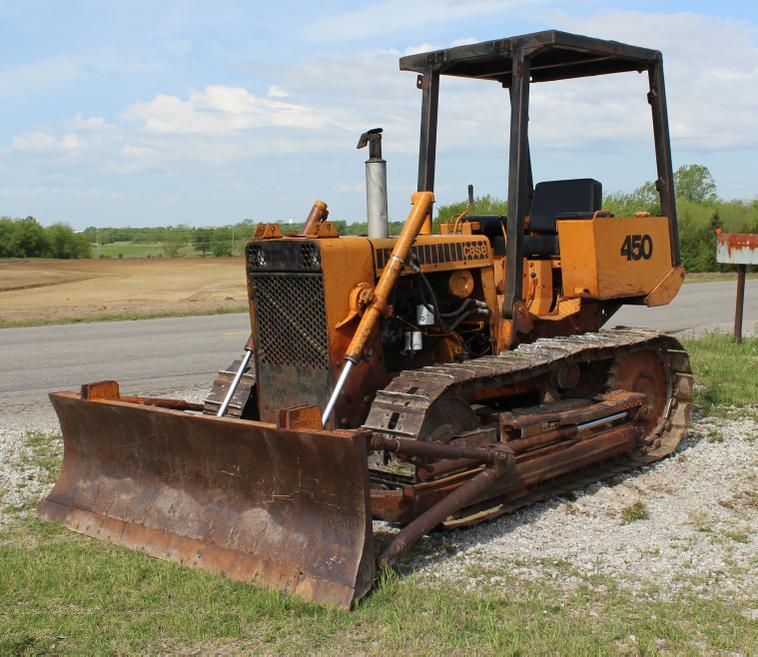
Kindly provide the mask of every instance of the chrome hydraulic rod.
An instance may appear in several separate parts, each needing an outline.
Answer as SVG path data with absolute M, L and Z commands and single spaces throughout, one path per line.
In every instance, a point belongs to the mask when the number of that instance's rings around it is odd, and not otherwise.
M 217 417 L 224 417 L 230 402 L 238 387 L 245 370 L 248 366 L 253 353 L 252 350 L 246 347 L 244 354 L 239 367 L 237 371 L 222 403 L 221 404 L 217 413 Z
M 334 405 L 354 364 L 353 360 L 346 359 L 342 371 L 332 394 L 325 408 L 321 418 L 322 426 L 326 426 L 326 425 L 333 410 Z

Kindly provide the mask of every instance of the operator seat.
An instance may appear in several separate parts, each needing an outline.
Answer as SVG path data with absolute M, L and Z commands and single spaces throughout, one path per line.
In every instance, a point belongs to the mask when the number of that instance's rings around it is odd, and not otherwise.
M 559 254 L 559 248 L 556 224 L 556 219 L 591 219 L 596 211 L 602 209 L 602 184 L 595 179 L 586 178 L 540 182 L 535 186 L 528 226 L 530 234 L 524 236 L 524 255 L 528 257 L 533 256 L 550 256 Z

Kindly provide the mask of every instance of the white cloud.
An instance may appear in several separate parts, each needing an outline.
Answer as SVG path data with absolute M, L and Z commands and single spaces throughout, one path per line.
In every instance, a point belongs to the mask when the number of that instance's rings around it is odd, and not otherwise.
M 468 45 L 476 43 L 480 40 L 472 36 L 471 36 L 469 37 L 460 38 L 454 40 L 451 45 L 454 47 Z
M 155 155 L 156 151 L 151 148 L 130 143 L 126 143 L 121 147 L 120 152 L 125 155 L 131 158 L 144 158 Z
M 61 136 L 59 139 L 46 132 L 40 131 L 32 131 L 15 136 L 12 140 L 11 148 L 18 151 L 39 152 L 60 150 L 61 151 L 74 151 L 86 147 L 86 142 L 74 133 L 67 133 Z
M 84 143 L 82 139 L 78 135 L 74 133 L 68 133 L 64 134 L 59 143 L 59 147 L 64 150 L 76 150 L 83 147 Z
M 273 182 L 297 180 L 297 187 L 317 195 L 323 190 L 335 189 L 333 203 L 341 197 L 362 199 L 361 167 L 366 155 L 354 150 L 358 135 L 367 128 L 384 127 L 384 153 L 390 164 L 391 203 L 407 203 L 407 187 L 413 187 L 421 95 L 415 85 L 415 74 L 398 71 L 399 56 L 447 47 L 452 43 L 431 42 L 390 49 L 366 48 L 349 52 L 317 51 L 293 63 L 270 62 L 256 74 L 272 83 L 258 95 L 240 85 L 210 85 L 198 90 L 145 97 L 125 107 L 118 117 L 76 114 L 55 127 L 41 126 L 13 137 L 7 170 L 27 166 L 29 180 L 37 181 L 40 161 L 56 172 L 73 172 L 81 178 L 81 190 L 101 176 L 119 176 L 118 182 L 106 181 L 102 188 L 117 188 L 134 173 L 134 188 L 160 186 L 155 198 L 162 198 L 164 184 L 192 187 L 192 194 L 234 194 L 240 180 L 251 186 L 249 194 L 272 194 Z M 755 28 L 743 22 L 691 14 L 675 15 L 606 11 L 581 18 L 555 13 L 541 18 L 558 28 L 664 49 L 674 157 L 681 152 L 710 166 L 711 156 L 692 157 L 691 152 L 721 151 L 724 162 L 739 150 L 758 148 L 758 52 Z M 533 86 L 530 134 L 535 153 L 535 175 L 557 177 L 571 171 L 604 179 L 609 189 L 630 188 L 654 175 L 650 113 L 645 99 L 647 75 L 627 74 Z M 476 183 L 478 192 L 503 195 L 507 173 L 508 95 L 497 83 L 444 78 L 441 89 L 437 188 L 443 203 L 463 196 L 466 182 Z M 749 180 L 748 153 L 734 158 L 743 165 L 729 164 L 743 180 Z M 725 194 L 748 195 L 749 181 Z M 700 51 L 706 43 L 720 43 L 704 57 Z M 606 155 L 619 164 L 620 174 L 607 165 Z M 454 39 L 455 45 L 472 41 L 472 37 Z M 148 171 L 150 183 L 135 176 Z M 485 37 L 507 35 L 500 31 Z
M 271 85 L 268 89 L 266 94 L 268 98 L 286 98 L 291 95 L 281 87 L 277 85 Z
M 42 151 L 49 150 L 55 147 L 56 143 L 56 139 L 51 135 L 45 132 L 39 131 L 34 131 L 15 136 L 12 141 L 11 146 L 12 149 L 22 151 Z
M 327 127 L 344 126 L 344 118 L 322 109 L 284 101 L 277 98 L 259 98 L 243 88 L 223 85 L 209 85 L 203 91 L 191 90 L 187 99 L 183 100 L 175 96 L 163 95 L 156 96 L 152 101 L 136 103 L 126 108 L 122 115 L 126 120 L 138 123 L 145 129 L 156 134 L 182 134 L 227 135 L 255 128 L 280 127 L 317 129 Z
M 84 117 L 81 113 L 77 113 L 70 122 L 70 126 L 74 129 L 84 131 L 100 131 L 110 129 L 113 127 L 105 121 L 104 117 L 98 116 Z
M 417 45 L 413 45 L 406 47 L 403 51 L 403 55 L 411 55 L 423 53 L 438 50 L 439 48 L 427 42 L 422 43 Z
M 747 22 L 686 12 L 675 14 L 654 14 L 632 11 L 601 11 L 591 16 L 579 18 L 561 14 L 553 15 L 562 28 L 658 49 L 663 51 L 672 141 L 676 147 L 705 151 L 718 149 L 754 147 L 758 145 L 758 29 Z M 639 94 L 636 88 L 617 84 L 610 90 L 617 103 L 630 107 L 626 113 L 630 121 L 639 105 Z M 630 136 L 643 134 L 638 130 L 629 129 Z M 623 109 L 619 108 L 619 114 L 624 117 Z M 649 134 L 649 122 L 644 125 Z

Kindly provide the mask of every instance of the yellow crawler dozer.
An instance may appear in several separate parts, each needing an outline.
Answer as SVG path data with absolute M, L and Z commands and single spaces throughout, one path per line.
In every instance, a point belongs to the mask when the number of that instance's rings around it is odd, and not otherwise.
M 658 51 L 554 31 L 548 31 L 403 57 L 400 69 L 415 72 L 422 99 L 418 190 L 400 236 L 388 237 L 386 182 L 380 129 L 365 132 L 358 146 L 367 146 L 368 236 L 341 236 L 329 218 L 326 204 L 316 201 L 300 233 L 284 235 L 275 224 L 260 224 L 244 249 L 252 334 L 241 359 L 219 374 L 204 404 L 121 395 L 116 381 L 88 383 L 80 391 L 51 393 L 64 435 L 64 461 L 60 479 L 37 512 L 85 534 L 252 583 L 275 588 L 323 604 L 347 608 L 369 591 L 378 570 L 430 530 L 475 524 L 576 486 L 672 454 L 688 425 L 693 383 L 688 357 L 675 338 L 648 330 L 600 330 L 622 304 L 663 305 L 675 296 L 682 282 L 662 60 Z M 617 217 L 603 208 L 602 183 L 587 177 L 533 183 L 527 130 L 530 84 L 626 71 L 647 73 L 661 214 Z M 432 232 L 438 93 L 442 75 L 495 81 L 509 91 L 511 106 L 507 217 L 465 213 Z M 375 518 L 403 527 L 378 549 L 371 526 Z

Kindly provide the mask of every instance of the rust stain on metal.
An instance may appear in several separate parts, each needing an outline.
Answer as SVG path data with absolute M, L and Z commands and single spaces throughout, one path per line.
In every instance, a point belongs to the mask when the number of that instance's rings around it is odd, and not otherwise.
M 366 461 L 366 432 L 285 431 L 268 424 L 196 415 L 156 406 L 110 399 L 86 401 L 74 392 L 60 392 L 49 395 L 61 423 L 64 440 L 63 471 L 51 494 L 37 507 L 41 516 L 88 535 L 184 564 L 219 572 L 231 578 L 274 588 L 322 604 L 346 609 L 367 592 L 375 575 Z
M 717 261 L 721 263 L 730 264 L 747 264 L 758 265 L 758 234 L 738 233 L 721 233 L 718 235 L 717 252 Z

